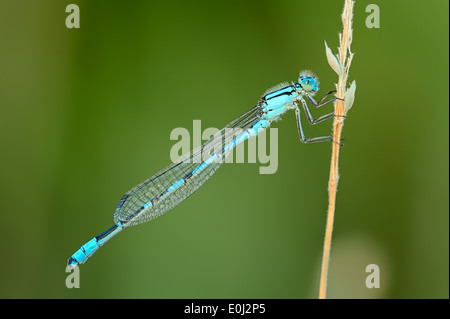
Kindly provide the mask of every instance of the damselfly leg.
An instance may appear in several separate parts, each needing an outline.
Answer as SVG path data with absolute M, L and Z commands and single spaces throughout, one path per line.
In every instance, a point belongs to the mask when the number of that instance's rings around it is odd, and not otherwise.
M 315 119 L 312 116 L 306 102 L 302 97 L 296 101 L 295 115 L 296 113 L 297 124 L 300 140 L 302 143 L 306 143 L 327 142 L 332 141 L 339 144 L 339 145 L 343 146 L 340 142 L 334 141 L 332 136 L 326 136 L 318 137 L 306 138 L 303 131 L 300 118 L 300 110 L 298 106 L 299 102 L 301 102 L 307 118 L 308 122 L 312 125 L 314 125 L 330 118 L 334 117 L 334 112 L 329 113 L 321 116 Z M 308 94 L 305 94 L 316 109 L 331 102 L 336 100 L 338 98 L 334 97 L 325 101 L 328 96 L 336 92 L 334 89 L 333 91 L 329 91 L 326 95 L 317 102 L 316 102 L 314 98 Z

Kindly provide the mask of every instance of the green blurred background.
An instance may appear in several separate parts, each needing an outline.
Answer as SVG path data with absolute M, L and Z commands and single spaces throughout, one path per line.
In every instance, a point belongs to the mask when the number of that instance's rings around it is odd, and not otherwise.
M 147 224 L 129 228 L 105 246 L 80 269 L 80 289 L 66 289 L 66 260 L 85 242 L 113 225 L 112 216 L 118 200 L 125 192 L 170 163 L 169 151 L 175 142 L 168 137 L 175 127 L 192 129 L 192 119 L 202 119 L 202 128 L 222 126 L 254 105 L 266 89 L 280 82 L 296 80 L 299 70 L 312 69 L 319 74 L 322 94 L 333 88 L 337 78 L 325 60 L 324 39 L 336 53 L 343 1 L 175 1 L 155 3 L 151 1 L 24 1 L 0 1 L 0 107 L 1 150 L 0 165 L 1 230 L 0 235 L 0 298 L 317 298 L 327 204 L 327 189 L 331 144 L 302 145 L 299 141 L 293 112 L 274 125 L 279 130 L 278 171 L 272 175 L 259 175 L 259 164 L 226 164 L 205 186 L 171 212 Z M 369 30 L 365 25 L 367 1 L 357 1 L 355 6 L 353 50 L 355 54 L 349 78 L 357 80 L 356 100 L 343 129 L 346 144 L 341 153 L 339 186 L 328 289 L 329 298 L 449 298 L 449 208 L 448 1 L 373 1 L 380 6 L 381 28 Z M 67 4 L 78 3 L 81 13 L 81 29 L 68 29 L 65 25 Z M 380 289 L 365 288 L 367 264 L 378 264 L 381 272 Z M 329 135 L 332 122 L 303 128 L 308 136 Z M 330 106 L 312 112 L 317 116 L 332 111 Z

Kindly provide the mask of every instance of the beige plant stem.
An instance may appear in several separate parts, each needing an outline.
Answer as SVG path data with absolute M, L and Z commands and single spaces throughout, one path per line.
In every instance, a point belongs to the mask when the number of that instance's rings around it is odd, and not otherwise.
M 350 50 L 350 46 L 352 41 L 352 22 L 354 1 L 350 0 L 345 0 L 344 9 L 342 14 L 343 32 L 339 35 L 340 45 L 337 56 L 332 55 L 331 51 L 326 45 L 326 52 L 328 61 L 330 65 L 339 77 L 336 87 L 336 93 L 335 114 L 333 126 L 333 139 L 338 143 L 333 143 L 329 181 L 328 185 L 329 193 L 329 202 L 327 220 L 324 244 L 322 264 L 319 291 L 319 299 L 325 299 L 326 295 L 328 268 L 331 248 L 332 235 L 335 213 L 336 194 L 339 176 L 338 171 L 338 167 L 341 133 L 344 122 L 345 116 L 353 103 L 356 86 L 355 82 L 352 83 L 349 89 L 347 89 L 347 81 L 349 70 L 353 55 Z

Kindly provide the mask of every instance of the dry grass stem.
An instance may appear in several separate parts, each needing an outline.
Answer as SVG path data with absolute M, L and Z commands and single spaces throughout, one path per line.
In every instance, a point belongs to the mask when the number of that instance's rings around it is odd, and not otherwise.
M 328 61 L 333 70 L 337 73 L 339 78 L 336 87 L 336 95 L 337 99 L 335 105 L 335 114 L 333 126 L 333 138 L 337 143 L 333 143 L 329 181 L 328 185 L 329 193 L 329 202 L 323 254 L 319 291 L 319 299 L 326 299 L 326 292 L 328 269 L 331 247 L 331 243 L 335 212 L 336 195 L 339 176 L 338 171 L 338 166 L 341 134 L 344 123 L 345 116 L 353 103 L 357 83 L 353 82 L 348 90 L 346 89 L 349 70 L 353 57 L 350 47 L 352 40 L 352 25 L 354 1 L 350 0 L 345 0 L 344 9 L 342 15 L 343 31 L 339 36 L 340 45 L 338 50 L 338 54 L 334 56 L 326 44 L 326 53 Z

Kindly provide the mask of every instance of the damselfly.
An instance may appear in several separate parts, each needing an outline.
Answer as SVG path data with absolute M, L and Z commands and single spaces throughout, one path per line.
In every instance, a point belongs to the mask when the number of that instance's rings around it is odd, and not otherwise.
M 334 116 L 333 112 L 314 119 L 307 106 L 306 99 L 317 108 L 335 100 L 336 98 L 325 99 L 336 91 L 330 91 L 318 102 L 312 97 L 319 89 L 319 83 L 317 78 L 311 71 L 302 71 L 298 79 L 298 83 L 282 83 L 266 91 L 255 107 L 251 109 L 231 122 L 204 144 L 182 157 L 182 159 L 170 165 L 142 183 L 133 188 L 121 198 L 114 212 L 114 219 L 115 225 L 103 233 L 93 238 L 72 255 L 67 264 L 71 269 L 83 263 L 103 245 L 113 237 L 127 227 L 132 226 L 149 221 L 165 213 L 175 207 L 193 193 L 213 175 L 236 146 L 248 139 L 258 135 L 287 111 L 293 109 L 296 116 L 298 130 L 301 142 L 306 143 L 332 141 L 332 136 L 306 138 L 303 132 L 300 119 L 300 103 L 310 124 L 315 124 Z M 240 133 L 236 135 L 230 128 L 240 129 Z

